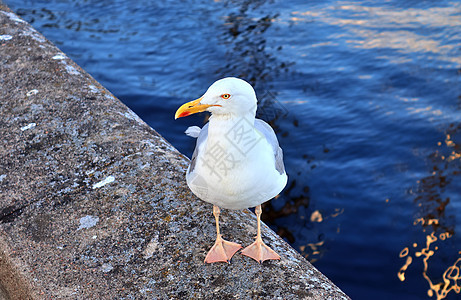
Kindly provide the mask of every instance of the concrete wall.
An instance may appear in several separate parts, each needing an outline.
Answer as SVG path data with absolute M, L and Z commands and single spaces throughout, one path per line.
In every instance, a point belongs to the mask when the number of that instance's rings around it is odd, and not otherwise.
M 211 206 L 194 197 L 185 184 L 184 176 L 188 160 L 122 103 L 34 29 L 0 3 L 0 291 L 0 299 L 229 299 L 278 299 L 349 299 L 337 287 L 265 225 L 262 238 L 283 257 L 280 261 L 271 261 L 260 264 L 240 254 L 235 255 L 231 264 L 203 264 L 203 258 L 215 240 L 215 227 Z M 248 211 L 223 211 L 221 227 L 225 238 L 247 245 L 251 243 L 256 231 L 255 217 Z

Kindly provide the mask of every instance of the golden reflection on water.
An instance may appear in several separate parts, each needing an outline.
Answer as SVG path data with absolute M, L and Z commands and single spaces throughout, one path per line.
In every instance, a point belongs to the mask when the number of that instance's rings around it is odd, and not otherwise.
M 319 258 L 323 252 L 321 247 L 324 245 L 325 241 L 323 240 L 316 243 L 308 243 L 308 244 L 304 246 L 300 246 L 300 250 L 303 255 L 307 258 L 308 258 L 311 263 L 315 263 Z M 309 254 L 304 254 L 307 253 Z
M 426 236 L 426 242 L 425 247 L 414 253 L 415 257 L 417 258 L 421 257 L 423 262 L 424 269 L 423 270 L 423 276 L 429 285 L 429 289 L 427 293 L 429 297 L 436 296 L 437 300 L 444 299 L 452 290 L 456 293 L 460 293 L 461 287 L 458 283 L 458 280 L 461 280 L 460 272 L 461 262 L 461 257 L 459 258 L 445 270 L 442 276 L 442 282 L 434 283 L 428 274 L 429 264 L 429 260 L 439 248 L 438 246 L 430 247 L 439 239 L 442 241 L 453 236 L 448 232 L 441 233 L 438 238 L 434 231 L 432 233 Z M 402 258 L 407 257 L 405 263 L 398 272 L 398 277 L 401 281 L 405 281 L 405 272 L 413 260 L 412 256 L 409 256 L 409 250 L 406 246 L 398 256 Z M 418 245 L 415 243 L 413 245 L 415 249 Z
M 301 254 L 312 263 L 314 263 L 319 260 L 326 251 L 324 247 L 325 245 L 325 240 L 321 239 L 320 241 L 311 243 L 307 243 L 307 244 L 299 247 Z M 315 223 L 313 222 L 319 223 L 327 221 L 330 219 L 335 218 L 344 213 L 344 208 L 336 208 L 333 212 L 327 215 L 322 214 L 319 210 L 312 211 L 310 218 L 310 222 Z M 338 225 L 337 229 L 337 233 L 341 232 L 340 231 L 340 227 Z
M 317 210 L 312 213 L 310 218 L 311 222 L 319 222 L 319 223 L 323 221 L 323 218 L 321 213 Z
M 450 291 L 459 294 L 461 291 L 461 251 L 458 252 L 458 257 L 453 257 L 441 276 L 428 275 L 431 265 L 431 258 L 435 257 L 438 251 L 447 249 L 446 242 L 455 235 L 455 226 L 450 224 L 446 216 L 450 214 L 446 209 L 449 204 L 451 199 L 443 196 L 450 184 L 461 172 L 461 144 L 459 140 L 461 132 L 461 123 L 457 126 L 451 124 L 446 133 L 444 142 L 437 142 L 438 150 L 430 156 L 432 173 L 418 182 L 419 186 L 415 200 L 421 212 L 422 216 L 414 220 L 413 225 L 420 226 L 425 235 L 425 242 L 422 246 L 414 242 L 411 247 L 405 247 L 399 254 L 399 258 L 405 258 L 405 262 L 396 275 L 402 282 L 405 281 L 405 273 L 412 263 L 421 260 L 423 267 L 422 275 L 429 287 L 426 294 L 430 297 L 434 297 L 438 300 L 446 298 Z M 457 202 L 461 199 L 453 199 Z M 433 267 L 441 267 L 433 265 Z
M 405 264 L 402 266 L 398 273 L 398 276 L 401 281 L 404 281 L 405 279 L 405 272 L 410 264 L 412 263 L 412 257 L 406 255 L 408 255 L 409 251 L 408 247 L 406 247 L 400 252 L 399 257 L 404 258 L 402 257 L 407 257 Z

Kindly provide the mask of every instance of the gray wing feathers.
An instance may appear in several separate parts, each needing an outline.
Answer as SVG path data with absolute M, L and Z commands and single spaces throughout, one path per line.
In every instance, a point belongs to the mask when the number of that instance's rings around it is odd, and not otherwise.
M 277 152 L 275 155 L 275 162 L 276 170 L 280 173 L 278 174 L 283 174 L 285 173 L 285 169 L 283 161 L 283 152 L 281 148 L 279 146 Z
M 284 174 L 285 170 L 283 160 L 283 152 L 279 145 L 277 138 L 274 131 L 271 126 L 262 120 L 260 119 L 255 119 L 255 128 L 263 134 L 270 145 L 272 146 L 274 154 L 275 160 L 275 165 L 276 169 L 280 174 Z

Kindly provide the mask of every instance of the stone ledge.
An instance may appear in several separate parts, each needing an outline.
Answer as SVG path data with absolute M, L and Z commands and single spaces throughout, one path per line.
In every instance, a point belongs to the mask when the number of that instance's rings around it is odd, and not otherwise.
M 192 196 L 185 183 L 184 175 L 188 160 L 129 109 L 39 33 L 0 2 L 0 201 L 0 298 L 13 299 L 226 299 L 349 299 L 345 294 L 264 224 L 263 239 L 282 256 L 281 261 L 270 261 L 259 264 L 237 253 L 230 264 L 204 264 L 203 259 L 216 238 L 211 206 Z M 248 211 L 224 211 L 221 220 L 222 231 L 228 239 L 247 245 L 251 243 L 256 230 L 255 216 Z

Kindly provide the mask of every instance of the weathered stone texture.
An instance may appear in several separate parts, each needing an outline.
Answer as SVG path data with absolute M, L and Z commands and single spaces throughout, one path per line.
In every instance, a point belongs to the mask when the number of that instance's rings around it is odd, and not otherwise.
M 231 264 L 204 264 L 203 259 L 216 238 L 211 206 L 194 197 L 185 185 L 184 175 L 188 160 L 122 103 L 28 24 L 0 4 L 0 298 L 23 299 L 228 299 L 278 299 L 348 299 L 344 294 L 308 262 L 268 228 L 263 225 L 263 239 L 282 256 L 281 261 L 272 261 L 261 264 L 239 254 L 233 257 Z M 256 230 L 254 216 L 248 211 L 238 212 L 224 211 L 220 220 L 225 238 L 247 245 L 251 243 Z

